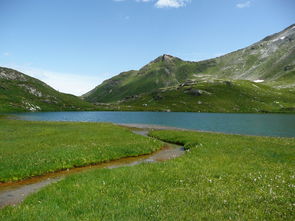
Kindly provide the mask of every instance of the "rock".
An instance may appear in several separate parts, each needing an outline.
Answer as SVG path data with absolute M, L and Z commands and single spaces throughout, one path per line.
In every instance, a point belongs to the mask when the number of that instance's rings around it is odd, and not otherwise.
M 192 88 L 185 90 L 184 93 L 187 93 L 194 96 L 201 96 L 203 93 L 203 91 L 198 89 L 193 89 Z
M 184 94 L 185 93 L 195 96 L 200 96 L 204 94 L 208 95 L 212 94 L 211 93 L 204 90 L 197 89 L 193 88 L 189 88 L 189 89 L 184 90 Z
M 288 71 L 294 69 L 295 67 L 295 65 L 288 65 L 284 67 L 284 71 Z
M 172 60 L 173 60 L 174 56 L 168 55 L 169 54 L 164 54 L 162 57 L 162 61 L 167 61 L 165 62 L 169 61 L 168 62 Z
M 233 86 L 233 83 L 229 81 L 224 81 L 225 85 L 230 87 Z
M 201 96 L 203 94 L 202 90 L 192 89 L 194 90 L 190 90 L 190 94 L 196 96 Z
M 52 103 L 57 104 L 58 104 L 58 101 L 49 99 L 46 99 L 42 100 L 42 102 L 50 104 L 54 104 Z
M 134 99 L 140 97 L 137 95 L 130 95 L 132 96 L 128 96 L 123 99 L 123 101 Z
M 22 74 L 18 73 L 15 71 L 6 71 L 2 70 L 0 73 L 0 78 L 7 80 L 12 80 L 27 81 L 26 77 Z
M 163 97 L 162 96 L 158 94 L 155 94 L 152 96 L 155 101 L 157 101 L 163 99 Z
M 189 80 L 179 85 L 179 87 L 189 86 L 194 85 L 198 82 L 194 80 Z
M 31 94 L 38 97 L 42 97 L 42 93 L 35 88 L 32 87 L 28 85 L 22 84 L 18 86 L 25 88 L 30 94 Z
M 42 110 L 41 109 L 39 106 L 32 104 L 26 101 L 21 102 L 23 103 L 26 109 L 33 112 L 38 111 Z

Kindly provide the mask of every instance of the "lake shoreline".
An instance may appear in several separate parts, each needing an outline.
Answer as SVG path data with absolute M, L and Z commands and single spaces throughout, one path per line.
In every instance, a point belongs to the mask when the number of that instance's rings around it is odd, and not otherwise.
M 256 137 L 275 138 L 286 138 L 295 139 L 295 137 L 283 137 L 279 136 L 255 135 L 245 134 L 229 133 L 213 131 L 199 130 L 193 129 L 189 129 L 173 127 L 159 125 L 149 124 L 127 124 L 113 123 L 113 124 L 131 129 L 135 129 L 140 130 L 144 129 L 147 130 L 163 130 L 182 131 L 193 132 L 208 133 L 226 135 L 230 135 L 245 136 Z
M 119 111 L 115 112 L 101 111 L 94 112 L 92 111 L 80 112 L 47 112 L 25 113 L 6 115 L 10 118 L 32 121 L 76 122 L 108 122 L 116 124 L 129 124 L 134 125 L 140 128 L 169 129 L 180 129 L 196 131 L 225 133 L 226 134 L 253 135 L 258 136 L 285 137 L 295 137 L 295 114 L 244 114 L 236 113 L 232 114 L 228 113 L 199 113 L 177 112 L 129 112 Z

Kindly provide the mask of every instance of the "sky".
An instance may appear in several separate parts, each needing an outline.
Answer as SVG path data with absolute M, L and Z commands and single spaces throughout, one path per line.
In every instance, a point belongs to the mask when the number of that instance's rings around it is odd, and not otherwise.
M 60 91 L 77 95 L 81 95 L 92 89 L 103 81 L 124 71 L 138 69 L 163 54 L 169 54 L 179 57 L 184 60 L 197 61 L 215 57 L 250 45 L 273 33 L 278 32 L 294 23 L 295 23 L 295 0 L 0 0 L 0 66 L 12 68 L 39 79 Z

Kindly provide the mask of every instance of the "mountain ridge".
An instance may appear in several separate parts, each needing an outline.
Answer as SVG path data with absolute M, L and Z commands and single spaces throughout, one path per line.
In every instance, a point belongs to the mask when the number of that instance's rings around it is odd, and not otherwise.
M 214 58 L 201 61 L 186 61 L 168 54 L 161 55 L 139 69 L 127 71 L 106 80 L 82 96 L 83 100 L 73 95 L 61 93 L 41 81 L 10 68 L 0 67 L 0 112 L 31 111 L 93 110 L 130 110 L 173 111 L 232 112 L 295 112 L 295 23 L 280 32 L 270 35 L 255 43 L 245 48 Z
M 241 80 L 260 81 L 275 87 L 293 87 L 295 82 L 295 24 L 277 33 L 270 35 L 255 43 L 245 48 L 214 58 L 196 62 L 190 61 L 185 61 L 179 58 L 165 54 L 158 57 L 138 70 L 123 72 L 105 81 L 89 92 L 82 96 L 86 100 L 92 102 L 114 102 L 129 96 L 133 96 L 151 90 L 159 89 L 165 87 L 174 86 L 187 80 L 209 80 L 220 79 Z M 133 84 L 140 82 L 138 88 Z M 141 83 L 146 81 L 146 84 Z M 147 73 L 149 75 L 147 80 Z
M 292 97 L 295 86 L 295 24 L 292 25 L 277 33 L 268 36 L 249 46 L 218 57 L 196 62 L 192 61 L 186 61 L 168 54 L 163 54 L 142 67 L 138 70 L 133 70 L 121 73 L 105 81 L 86 94 L 81 97 L 89 102 L 99 104 L 112 104 L 113 109 L 117 105 L 123 105 L 131 106 L 129 109 L 143 109 L 141 105 L 148 109 L 146 105 L 155 101 L 155 97 L 151 94 L 161 94 L 161 91 L 176 91 L 184 85 L 191 87 L 193 91 L 198 90 L 197 84 L 192 84 L 189 82 L 196 82 L 201 85 L 204 83 L 209 90 L 215 87 L 216 82 L 225 82 L 222 87 L 226 84 L 237 85 L 241 87 L 236 91 L 244 91 L 243 87 L 247 88 L 251 88 L 252 83 L 259 83 L 262 87 L 258 93 L 264 94 L 265 90 L 274 96 L 278 96 L 279 93 L 286 93 L 282 107 L 274 107 L 270 104 L 256 111 L 279 111 L 288 108 L 292 111 L 294 106 Z M 156 105 L 161 105 L 161 102 L 165 103 L 165 99 L 161 101 L 157 100 L 151 110 L 157 110 Z M 224 93 L 229 94 L 230 87 L 222 88 L 218 86 Z M 175 110 L 168 102 L 164 109 Z M 177 111 L 187 111 L 185 106 L 182 108 L 177 108 Z M 182 94 L 176 93 L 174 99 L 178 100 L 178 96 L 182 97 Z M 212 110 L 220 111 L 220 108 L 212 107 Z M 201 109 L 195 108 L 190 108 L 190 110 L 197 111 Z M 255 96 L 249 92 L 244 99 L 248 96 Z M 143 97 L 149 97 L 149 100 L 143 99 Z M 293 102 L 287 102 L 290 97 Z M 217 98 L 213 102 L 217 105 Z M 262 97 L 258 99 L 263 103 Z M 263 86 L 268 87 L 267 91 Z M 215 94 L 212 90 L 211 94 Z M 254 109 L 253 103 L 253 108 L 247 111 Z
M 0 112 L 7 112 L 30 111 L 47 111 L 78 110 L 82 110 L 92 109 L 94 106 L 73 95 L 58 92 L 54 89 L 45 83 L 35 78 L 31 77 L 13 69 L 4 67 L 0 67 Z

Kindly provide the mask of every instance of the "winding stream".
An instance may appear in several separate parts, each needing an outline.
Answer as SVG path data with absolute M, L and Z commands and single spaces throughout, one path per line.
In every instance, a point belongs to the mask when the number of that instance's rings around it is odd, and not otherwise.
M 175 144 L 165 143 L 165 145 L 162 149 L 155 152 L 151 154 L 138 156 L 139 157 L 128 157 L 117 160 L 115 160 L 105 163 L 100 163 L 96 165 L 93 165 L 61 171 L 27 179 L 22 181 L 11 183 L 0 183 L 0 208 L 10 205 L 15 205 L 20 203 L 29 195 L 52 183 L 58 182 L 70 174 L 74 174 L 79 173 L 93 169 L 104 168 L 112 169 L 121 167 L 132 166 L 144 163 L 154 163 L 168 160 L 179 157 L 185 153 L 184 148 Z M 133 131 L 134 133 L 142 135 L 147 137 L 148 131 Z

